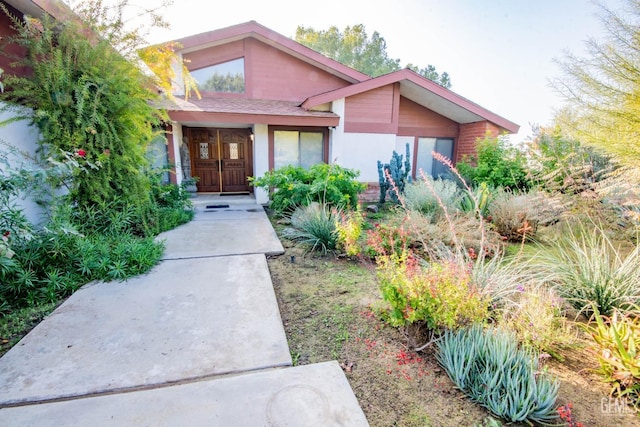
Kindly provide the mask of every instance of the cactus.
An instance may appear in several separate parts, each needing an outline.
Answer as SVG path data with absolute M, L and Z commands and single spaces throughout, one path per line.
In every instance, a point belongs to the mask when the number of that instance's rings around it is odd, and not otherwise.
M 394 149 L 390 162 L 385 164 L 380 161 L 377 162 L 378 168 L 380 191 L 380 195 L 379 204 L 384 204 L 388 193 L 392 201 L 397 204 L 399 203 L 399 196 L 404 193 L 405 184 L 411 181 L 410 170 L 411 172 L 410 151 L 408 142 L 406 145 L 406 156 L 400 155 Z M 391 180 L 395 183 L 395 188 L 392 187 Z

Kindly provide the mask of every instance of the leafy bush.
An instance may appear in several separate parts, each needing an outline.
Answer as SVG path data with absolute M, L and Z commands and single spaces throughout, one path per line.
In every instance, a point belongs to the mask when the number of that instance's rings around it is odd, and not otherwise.
M 153 81 L 133 62 L 123 57 L 104 39 L 91 40 L 82 29 L 70 21 L 61 24 L 46 18 L 41 21 L 31 19 L 24 22 L 15 18 L 12 23 L 18 34 L 8 40 L 24 48 L 25 56 L 16 58 L 17 64 L 33 71 L 26 77 L 7 75 L 5 82 L 7 89 L 0 97 L 23 118 L 31 121 L 41 133 L 41 152 L 58 160 L 60 153 L 73 152 L 78 163 L 99 166 L 85 171 L 79 168 L 74 170 L 73 180 L 67 182 L 71 201 L 77 207 L 87 207 L 119 200 L 126 204 L 131 203 L 142 207 L 150 204 L 150 184 L 142 169 L 146 164 L 145 151 L 154 134 L 153 128 L 160 125 L 163 113 L 148 102 L 158 98 Z
M 548 247 L 543 247 L 535 258 L 542 278 L 556 288 L 559 294 L 577 309 L 590 315 L 592 305 L 603 315 L 610 316 L 615 309 L 628 310 L 640 303 L 640 290 L 637 285 L 640 281 L 640 247 L 636 245 L 625 257 L 613 243 L 602 228 L 595 225 L 589 226 L 581 224 L 576 230 L 570 228 Z
M 364 221 L 362 214 L 358 208 L 354 211 L 339 211 L 337 217 L 336 230 L 338 234 L 338 240 L 337 245 L 339 249 L 343 250 L 346 255 L 351 257 L 359 255 L 362 250 L 359 240 L 362 234 L 362 229 Z
M 458 328 L 476 322 L 481 322 L 488 318 L 488 300 L 480 294 L 471 281 L 471 276 L 467 266 L 453 261 L 444 261 L 423 265 L 409 252 L 405 252 L 400 258 L 394 255 L 378 257 L 377 261 L 379 278 L 383 299 L 389 306 L 383 314 L 385 319 L 392 326 L 405 326 L 416 323 L 424 323 L 429 330 L 439 331 Z
M 435 180 L 432 177 L 424 175 L 421 179 L 406 185 L 404 192 L 404 203 L 407 209 L 413 210 L 432 217 L 435 219 L 444 213 L 443 211 L 454 212 L 457 208 L 459 193 L 457 185 L 454 181 L 440 178 Z
M 558 418 L 556 407 L 559 384 L 544 373 L 535 354 L 519 348 L 517 340 L 513 333 L 499 329 L 484 330 L 479 324 L 468 328 L 446 332 L 438 343 L 437 359 L 457 387 L 473 400 L 486 408 L 494 414 L 510 422 L 524 422 L 544 424 L 555 423 Z
M 360 172 L 339 166 L 334 164 L 330 165 L 322 163 L 314 165 L 309 169 L 289 165 L 276 170 L 269 171 L 259 178 L 254 177 L 250 178 L 251 185 L 271 191 L 270 196 L 271 201 L 270 206 L 277 213 L 284 213 L 293 211 L 296 207 L 308 205 L 313 202 L 317 202 L 326 205 L 342 208 L 356 208 L 358 201 L 358 194 L 365 190 L 366 185 L 355 181 Z
M 610 317 L 601 315 L 596 307 L 593 307 L 595 324 L 592 323 L 585 328 L 595 341 L 600 367 L 599 372 L 602 376 L 612 387 L 612 393 L 622 397 L 629 397 L 636 406 L 640 403 L 640 319 L 636 313 L 623 313 L 615 309 Z
M 490 187 L 497 187 L 508 188 L 512 190 L 526 190 L 530 188 L 531 184 L 527 175 L 525 154 L 517 148 L 508 146 L 508 141 L 505 136 L 495 137 L 488 135 L 483 139 L 477 141 L 476 146 L 477 157 L 466 157 L 456 165 L 459 172 L 465 179 L 474 185 L 485 183 Z
M 325 254 L 330 251 L 334 251 L 337 247 L 339 238 L 339 234 L 336 226 L 341 214 L 334 208 L 318 203 L 313 203 L 306 206 L 302 206 L 297 209 L 291 214 L 290 219 L 292 228 L 286 235 L 287 238 L 307 246 L 312 250 L 317 250 Z
M 380 256 L 388 256 L 393 255 L 400 257 L 409 249 L 410 241 L 410 235 L 405 229 L 404 224 L 382 223 L 375 223 L 373 229 L 367 231 L 367 243 L 366 252 L 369 257 L 374 259 Z
M 117 223 L 113 223 L 111 230 L 107 229 L 88 235 L 81 234 L 65 215 L 68 211 L 62 209 L 45 228 L 34 233 L 31 238 L 13 241 L 13 268 L 0 270 L 0 294 L 11 307 L 30 306 L 44 302 L 54 302 L 73 293 L 77 288 L 93 280 L 119 280 L 146 272 L 159 261 L 163 251 L 163 245 L 154 241 L 153 237 L 140 238 L 128 233 L 115 232 L 123 228 Z
M 0 157 L 1 174 L 0 185 L 3 190 L 0 195 L 0 287 L 1 313 L 6 314 L 19 307 L 38 305 L 45 302 L 55 302 L 71 293 L 89 281 L 122 279 L 146 272 L 159 261 L 163 251 L 162 244 L 155 242 L 153 236 L 160 226 L 168 227 L 191 218 L 193 211 L 187 208 L 190 204 L 181 190 L 173 186 L 160 186 L 151 199 L 158 210 L 141 211 L 139 205 L 117 201 L 84 206 L 74 206 L 65 196 L 49 198 L 49 220 L 44 227 L 38 228 L 29 223 L 22 212 L 13 202 L 24 190 L 41 190 L 50 177 L 59 177 L 79 166 L 72 157 L 64 162 L 52 161 L 35 170 L 21 169 L 12 169 L 4 157 Z M 167 215 L 175 214 L 172 221 L 167 221 Z

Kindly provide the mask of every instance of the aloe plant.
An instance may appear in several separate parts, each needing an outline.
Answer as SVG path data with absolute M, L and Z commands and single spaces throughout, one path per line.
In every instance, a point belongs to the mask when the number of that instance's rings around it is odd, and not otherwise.
M 457 387 L 473 400 L 485 407 L 494 414 L 510 422 L 523 422 L 550 425 L 557 424 L 556 402 L 560 383 L 543 373 L 536 354 L 518 347 L 517 339 L 511 332 L 500 329 L 485 329 L 478 324 L 469 328 L 445 333 L 438 345 L 437 359 Z
M 636 401 L 640 392 L 640 319 L 632 314 L 625 314 L 618 310 L 614 310 L 611 317 L 602 316 L 594 305 L 593 309 L 594 313 L 595 325 L 591 324 L 585 327 L 597 345 L 600 367 L 599 371 L 605 381 L 612 385 L 613 392 L 621 396 L 630 395 Z

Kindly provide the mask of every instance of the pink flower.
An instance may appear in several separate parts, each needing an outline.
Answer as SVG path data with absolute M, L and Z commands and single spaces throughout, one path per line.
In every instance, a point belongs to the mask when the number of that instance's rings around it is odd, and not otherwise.
M 86 151 L 82 149 L 80 149 L 76 151 L 76 155 L 80 157 L 85 158 L 86 156 Z

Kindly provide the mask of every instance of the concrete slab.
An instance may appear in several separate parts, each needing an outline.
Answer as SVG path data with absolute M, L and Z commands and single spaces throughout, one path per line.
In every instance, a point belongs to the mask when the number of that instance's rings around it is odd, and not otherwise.
M 340 367 L 335 361 L 297 367 L 266 371 L 136 392 L 87 398 L 69 401 L 1 409 L 0 418 L 6 427 L 21 426 L 55 427 L 68 426 L 188 426 L 193 427 L 208 426 L 302 426 L 307 427 L 324 426 L 369 426 L 367 421 Z
M 162 259 L 180 259 L 230 255 L 253 254 L 260 253 L 268 255 L 279 255 L 284 253 L 284 249 L 265 212 L 261 206 L 254 204 L 252 205 L 229 205 L 229 208 L 218 208 L 206 209 L 206 206 L 198 208 L 193 221 L 159 235 L 156 239 L 165 241 L 166 248 Z
M 0 406 L 16 403 L 59 398 L 155 385 L 225 373 L 291 365 L 291 358 L 264 254 L 162 262 L 146 275 L 120 282 L 90 284 L 79 290 L 12 349 L 0 359 Z

